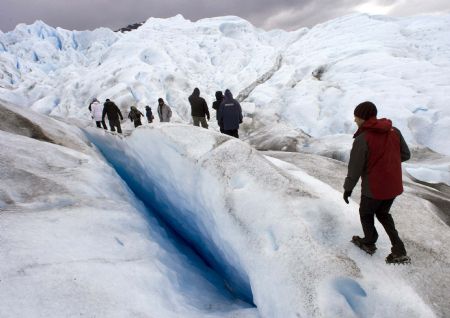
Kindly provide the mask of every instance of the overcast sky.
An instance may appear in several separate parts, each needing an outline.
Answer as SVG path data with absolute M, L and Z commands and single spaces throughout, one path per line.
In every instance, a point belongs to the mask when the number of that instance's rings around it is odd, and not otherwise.
M 341 16 L 355 12 L 365 12 L 373 14 L 384 14 L 396 16 L 403 16 L 421 14 L 450 14 L 450 0 L 322 0 L 173 0 L 0 0 L 0 29 L 4 32 L 11 31 L 18 23 L 25 23 L 29 24 L 39 19 L 52 26 L 57 26 L 71 30 L 81 30 L 92 29 L 103 26 L 115 29 L 137 22 L 144 21 L 150 17 L 167 18 L 181 13 L 185 18 L 195 21 L 202 18 L 229 15 L 236 15 L 248 20 L 256 26 L 266 29 L 281 28 L 287 30 L 293 30 L 304 26 L 308 27 Z

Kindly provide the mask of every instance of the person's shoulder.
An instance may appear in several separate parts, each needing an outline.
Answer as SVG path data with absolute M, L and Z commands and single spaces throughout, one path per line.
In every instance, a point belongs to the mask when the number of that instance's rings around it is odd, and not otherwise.
M 399 129 L 396 127 L 392 127 L 393 132 L 401 139 L 403 139 L 403 136 L 400 130 L 401 129 Z
M 355 143 L 366 142 L 366 136 L 367 132 L 365 131 L 360 132 L 355 138 L 354 136 L 354 145 Z

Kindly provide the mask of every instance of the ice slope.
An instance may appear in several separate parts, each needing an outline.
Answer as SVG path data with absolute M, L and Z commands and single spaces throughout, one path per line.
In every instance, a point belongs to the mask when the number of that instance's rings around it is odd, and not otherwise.
M 246 21 L 236 17 L 227 17 L 204 19 L 193 23 L 178 16 L 168 19 L 150 19 L 137 30 L 123 34 L 110 32 L 105 29 L 79 32 L 52 28 L 41 22 L 28 26 L 20 25 L 13 31 L 0 35 L 1 92 L 9 101 L 25 100 L 36 110 L 56 115 L 82 117 L 87 115 L 86 106 L 91 97 L 112 98 L 125 108 L 132 104 L 155 104 L 157 97 L 163 97 L 175 108 L 179 121 L 190 121 L 187 97 L 197 85 L 210 103 L 216 90 L 229 88 L 236 94 L 246 92 L 243 105 L 248 117 L 247 124 L 251 127 L 282 121 L 315 137 L 352 132 L 352 110 L 357 103 L 366 100 L 373 100 L 380 107 L 380 116 L 390 117 L 404 133 L 407 141 L 426 146 L 438 152 L 448 154 L 447 134 L 449 125 L 448 96 L 450 81 L 450 55 L 449 16 L 429 16 L 405 18 L 392 18 L 359 14 L 336 19 L 313 27 L 292 32 L 276 31 L 266 32 L 255 28 Z M 313 75 L 320 67 L 324 71 L 319 80 Z M 277 63 L 281 63 L 270 76 L 263 78 Z
M 410 283 L 419 294 L 429 303 L 434 304 L 435 312 L 441 317 L 446 317 L 450 311 L 450 305 L 447 299 L 448 279 L 450 279 L 449 256 L 446 246 L 449 234 L 448 226 L 450 222 L 450 191 L 438 191 L 432 187 L 415 182 L 404 174 L 404 192 L 401 196 L 397 197 L 391 210 L 398 230 L 413 260 L 411 267 L 404 269 L 396 269 L 397 273 Z M 292 175 L 302 175 L 305 171 L 312 177 L 321 181 L 337 191 L 342 191 L 342 181 L 346 175 L 347 169 L 346 165 L 339 161 L 310 154 L 277 152 L 263 152 L 272 162 Z M 376 225 L 382 233 L 377 244 L 379 249 L 377 253 L 389 250 L 390 244 L 378 221 Z M 356 186 L 351 198 L 353 202 L 359 203 L 360 197 L 360 185 Z M 358 218 L 359 214 L 357 209 L 350 207 L 353 217 Z M 437 216 L 446 221 L 446 226 Z
M 438 152 L 449 154 L 448 140 L 445 136 L 449 133 L 449 97 L 447 93 L 450 83 L 450 35 L 450 16 L 438 17 L 417 17 L 396 19 L 379 16 L 355 15 L 337 19 L 315 26 L 297 41 L 288 46 L 283 53 L 283 66 L 270 80 L 256 89 L 249 99 L 263 109 L 271 107 L 272 111 L 294 127 L 300 128 L 307 133 L 315 137 L 353 132 L 353 107 L 362 101 L 372 100 L 379 107 L 379 117 L 390 117 L 396 126 L 401 129 L 408 141 L 427 146 Z M 319 81 L 311 74 L 312 70 L 321 66 L 324 70 Z
M 134 195 L 77 128 L 28 111 L 24 116 L 32 125 L 27 126 L 31 130 L 40 127 L 47 140 L 43 141 L 20 128 L 15 132 L 2 121 L 0 125 L 0 239 L 0 314 L 2 318 L 15 317 L 146 317 L 258 317 L 257 309 L 236 299 L 228 292 L 221 279 L 156 219 L 151 212 Z M 22 109 L 1 103 L 0 113 L 17 114 Z
M 0 83 L 2 99 L 21 105 L 29 105 L 32 109 L 44 113 L 50 113 L 56 107 L 60 108 L 59 114 L 65 115 L 73 108 L 79 108 L 79 100 L 89 98 L 84 91 L 85 79 L 90 78 L 94 81 L 98 80 L 99 74 L 94 70 L 105 51 L 117 40 L 118 36 L 109 29 L 98 29 L 94 31 L 69 31 L 59 28 L 53 28 L 38 20 L 32 25 L 19 24 L 12 33 L 0 33 Z M 70 91 L 77 92 L 78 97 L 74 100 L 72 94 L 65 94 Z
M 449 283 L 448 228 L 438 216 L 448 210 L 448 200 L 437 190 L 408 180 L 406 195 L 397 200 L 396 220 L 406 237 L 406 245 L 415 262 L 408 268 L 388 268 L 382 261 L 389 248 L 386 238 L 381 237 L 379 253 L 370 259 L 348 244 L 349 237 L 360 232 L 356 204 L 343 205 L 340 193 L 346 166 L 312 155 L 297 161 L 294 153 L 282 158 L 295 164 L 260 157 L 255 150 L 235 140 L 198 129 L 174 125 L 141 128 L 123 139 L 89 129 L 89 134 L 135 193 L 131 193 L 73 124 L 87 125 L 87 104 L 92 97 L 113 98 L 125 112 L 131 104 L 153 105 L 158 97 L 164 97 L 175 110 L 175 121 L 187 123 L 190 119 L 187 97 L 197 85 L 210 103 L 216 89 L 229 88 L 242 99 L 245 116 L 242 134 L 247 142 L 265 150 L 274 149 L 317 153 L 345 161 L 351 142 L 353 106 L 367 98 L 377 103 L 381 117 L 391 117 L 413 147 L 415 160 L 405 165 L 406 171 L 418 180 L 449 183 L 449 156 L 449 16 L 392 19 L 378 16 L 353 15 L 294 32 L 265 32 L 236 17 L 206 19 L 193 23 L 179 16 L 169 19 L 149 19 L 140 29 L 121 35 L 106 29 L 79 32 L 52 28 L 39 21 L 30 26 L 20 25 L 12 32 L 0 34 L 0 98 L 25 106 L 20 109 L 8 106 L 1 119 L 2 162 L 0 238 L 7 248 L 0 256 L 14 261 L 0 264 L 1 285 L 1 315 L 20 316 L 23 309 L 29 316 L 95 314 L 109 317 L 151 314 L 164 317 L 241 317 L 341 316 L 418 317 L 447 316 L 450 310 L 446 296 Z M 153 206 L 141 195 L 154 193 L 157 188 L 164 197 L 153 205 L 214 268 L 223 278 L 212 279 L 197 265 L 184 265 L 185 256 L 170 252 L 173 246 L 147 228 L 155 223 L 142 213 Z M 236 296 L 253 300 L 259 311 L 231 298 L 220 284 L 209 284 L 223 279 Z M 68 124 L 43 116 L 34 115 L 32 110 L 62 117 Z M 89 207 L 100 198 L 108 204 L 93 209 Z M 122 158 L 111 157 L 111 152 L 120 151 Z M 51 143 L 33 140 L 28 137 L 48 139 Z M 29 302 L 22 297 L 24 289 L 28 291 Z M 183 277 L 193 277 L 189 285 Z M 138 247 L 126 243 L 139 241 Z
M 54 29 L 38 22 L 30 26 L 20 25 L 12 32 L 0 35 L 0 41 L 6 49 L 2 51 L 3 65 L 12 76 L 4 75 L 3 80 L 9 88 L 28 87 L 25 91 L 29 94 L 36 90 L 37 97 L 29 99 L 34 108 L 50 114 L 77 117 L 86 115 L 86 103 L 94 96 L 104 99 L 110 97 L 124 107 L 136 102 L 140 107 L 146 104 L 155 104 L 158 97 L 164 97 L 184 120 L 188 120 L 187 97 L 197 85 L 209 96 L 213 96 L 215 91 L 226 86 L 237 91 L 241 82 L 250 84 L 252 79 L 265 72 L 265 67 L 274 62 L 278 51 L 270 42 L 272 38 L 265 32 L 258 30 L 246 21 L 235 17 L 228 17 L 202 20 L 198 23 L 192 23 L 178 16 L 170 19 L 150 19 L 137 30 L 124 34 L 117 34 L 103 30 L 97 30 L 92 33 Z M 65 45 L 61 54 L 58 46 L 52 45 L 54 37 L 50 39 L 41 37 L 42 32 L 54 34 L 63 44 L 65 38 L 82 39 L 85 45 L 76 47 Z M 37 78 L 35 74 L 21 72 L 16 64 L 39 69 L 46 68 L 48 78 Z M 50 51 L 60 60 L 40 58 L 41 54 L 48 57 Z M 55 93 L 43 100 L 40 94 L 47 95 L 50 89 Z M 14 101 L 18 94 L 11 93 L 8 100 Z M 58 69 L 58 73 L 52 73 L 49 69 Z M 27 84 L 21 83 L 26 79 L 30 79 Z M 86 55 L 86 60 L 77 59 Z M 33 82 L 38 85 L 31 88 Z M 45 84 L 38 83 L 42 79 Z M 67 63 L 67 67 L 60 62 Z
M 418 264 L 410 267 L 392 267 L 384 265 L 384 258 L 389 252 L 389 245 L 385 237 L 380 240 L 380 252 L 373 257 L 368 256 L 354 247 L 349 241 L 350 236 L 360 232 L 357 203 L 352 203 L 349 208 L 342 200 L 340 189 L 336 189 L 303 170 L 275 160 L 268 161 L 252 148 L 242 142 L 227 136 L 194 127 L 176 124 L 142 126 L 125 136 L 113 136 L 99 129 L 87 129 L 89 139 L 97 146 L 139 197 L 145 197 L 146 204 L 160 211 L 160 215 L 223 275 L 234 292 L 246 295 L 246 286 L 250 286 L 254 301 L 262 317 L 432 317 L 449 311 L 444 295 L 450 276 L 448 268 L 448 252 L 444 245 L 450 234 L 447 227 L 437 216 L 432 207 L 424 211 L 419 207 L 405 208 L 409 215 L 400 218 L 400 229 L 410 226 L 405 243 Z M 416 235 L 414 231 L 422 231 L 424 224 L 432 233 Z M 344 173 L 345 165 L 337 163 L 340 173 Z M 409 205 L 423 204 L 421 200 L 415 199 Z

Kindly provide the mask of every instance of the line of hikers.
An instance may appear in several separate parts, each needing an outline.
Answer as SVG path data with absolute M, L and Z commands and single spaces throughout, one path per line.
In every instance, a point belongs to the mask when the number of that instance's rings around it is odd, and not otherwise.
M 238 129 L 243 120 L 242 109 L 238 101 L 234 99 L 230 90 L 226 89 L 224 95 L 221 90 L 215 93 L 216 100 L 214 101 L 212 106 L 216 111 L 216 116 L 217 122 L 220 128 L 220 132 L 234 137 L 239 138 Z M 88 107 L 92 117 L 95 121 L 98 128 L 108 129 L 105 122 L 105 117 L 109 118 L 108 119 L 111 131 L 116 131 L 122 133 L 121 125 L 120 121 L 124 119 L 118 106 L 108 98 L 103 105 L 95 97 Z M 208 106 L 204 98 L 200 96 L 200 90 L 196 87 L 188 99 L 191 107 L 191 113 L 193 125 L 202 127 L 208 129 L 208 123 L 210 116 Z M 161 98 L 159 97 L 157 111 L 160 122 L 170 122 L 172 115 L 172 111 L 169 105 Z M 134 127 L 142 126 L 141 117 L 145 117 L 135 106 L 131 106 L 128 118 L 134 123 Z M 153 122 L 154 118 L 151 107 L 145 106 L 146 112 L 145 116 L 149 123 Z
M 105 117 L 107 117 L 110 125 L 110 130 L 114 132 L 117 128 L 117 133 L 122 133 L 121 125 L 120 121 L 123 120 L 123 116 L 118 106 L 108 98 L 103 105 L 99 102 L 97 98 L 94 98 L 88 108 L 91 113 L 91 117 L 96 123 L 96 127 L 107 129 L 105 121 Z M 157 110 L 160 122 L 169 122 L 172 115 L 171 107 L 166 104 L 162 98 L 158 98 L 158 106 Z M 133 122 L 135 127 L 142 125 L 140 118 L 144 116 L 135 106 L 131 106 L 128 118 Z M 154 117 L 151 107 L 147 105 L 145 106 L 146 112 L 146 116 L 148 123 L 153 123 Z

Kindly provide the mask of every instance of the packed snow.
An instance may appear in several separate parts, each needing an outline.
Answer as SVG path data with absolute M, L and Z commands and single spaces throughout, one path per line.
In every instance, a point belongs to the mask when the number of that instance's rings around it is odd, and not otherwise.
M 179 16 L 167 19 L 150 18 L 139 29 L 120 34 L 104 28 L 91 31 L 70 31 L 49 26 L 39 21 L 0 35 L 0 252 L 0 283 L 0 317 L 18 317 L 248 317 L 447 317 L 450 311 L 447 295 L 450 282 L 449 252 L 450 196 L 450 96 L 450 15 L 395 18 L 357 14 L 293 32 L 260 30 L 238 17 L 223 17 L 200 20 L 194 23 Z M 353 110 L 356 104 L 369 99 L 378 106 L 379 116 L 391 118 L 411 147 L 413 158 L 404 165 L 405 193 L 396 200 L 391 212 L 413 262 L 407 267 L 384 265 L 390 246 L 387 235 L 380 235 L 377 253 L 371 258 L 350 244 L 350 236 L 361 233 L 358 211 L 359 189 L 355 189 L 350 206 L 342 201 L 342 186 L 354 131 Z M 239 140 L 220 134 L 213 118 L 209 130 L 190 126 L 190 110 L 187 98 L 197 86 L 211 107 L 215 91 L 229 88 L 240 101 L 245 113 Z M 156 116 L 156 100 L 162 96 L 174 110 L 173 124 L 152 123 L 133 129 L 131 122 L 123 122 L 123 136 L 94 128 L 87 106 L 94 96 L 103 101 L 108 97 L 119 105 L 125 118 L 131 105 L 152 107 Z
M 169 124 L 163 126 L 141 127 L 125 138 L 118 138 L 100 130 L 89 128 L 88 136 L 131 186 L 135 193 L 152 207 L 161 211 L 161 217 L 166 220 L 220 272 L 234 291 L 247 299 L 246 290 L 250 284 L 254 302 L 263 317 L 308 317 L 318 315 L 329 317 L 375 316 L 389 317 L 394 311 L 397 317 L 421 316 L 434 316 L 415 291 L 433 290 L 437 301 L 446 301 L 437 296 L 445 291 L 445 286 L 419 280 L 416 276 L 434 278 L 437 270 L 446 273 L 438 279 L 450 279 L 446 262 L 434 257 L 434 252 L 448 257 L 441 231 L 450 238 L 448 228 L 435 214 L 432 208 L 410 208 L 406 216 L 402 215 L 401 222 L 410 223 L 411 218 L 423 220 L 420 224 L 409 224 L 409 230 L 400 226 L 409 245 L 419 247 L 410 253 L 418 259 L 426 259 L 419 267 L 393 270 L 383 265 L 385 255 L 379 254 L 375 257 L 368 257 L 349 244 L 349 233 L 359 233 L 358 205 L 353 203 L 350 210 L 342 200 L 340 186 L 335 189 L 307 172 L 275 159 L 265 160 L 251 147 L 230 137 L 189 126 Z M 435 241 L 431 243 L 423 242 L 424 236 L 414 233 L 426 224 L 435 232 Z M 378 244 L 388 253 L 390 245 L 386 237 Z M 346 166 L 338 166 L 343 175 Z M 422 251 L 430 248 L 433 252 Z
M 81 143 L 80 131 L 62 123 L 35 115 L 30 118 L 33 122 L 45 122 L 44 131 L 51 139 L 64 140 L 62 145 L 37 140 L 23 135 L 0 131 L 1 154 L 0 221 L 1 260 L 7 260 L 0 263 L 0 317 L 72 317 L 76 316 L 107 317 L 155 316 L 160 317 L 259 317 L 252 305 L 236 299 L 227 289 L 222 280 L 188 247 L 179 240 L 175 234 L 162 225 L 144 205 L 134 195 L 98 152 L 85 140 Z M 53 135 L 52 130 L 64 128 L 58 135 Z M 83 144 L 74 149 L 73 144 Z

